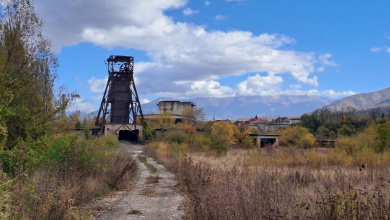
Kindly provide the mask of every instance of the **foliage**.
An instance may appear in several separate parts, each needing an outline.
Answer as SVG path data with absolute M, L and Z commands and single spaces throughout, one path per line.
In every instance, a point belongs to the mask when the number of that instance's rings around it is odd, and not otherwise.
M 234 134 L 235 134 L 234 130 L 237 129 L 232 123 L 224 122 L 226 121 L 223 121 L 215 123 L 211 126 L 211 135 L 210 133 L 211 141 L 211 149 L 215 150 L 218 153 L 226 153 L 230 146 L 232 141 L 234 140 Z
M 246 137 L 241 140 L 242 145 L 246 148 L 251 148 L 255 146 L 254 143 L 254 138 L 253 138 L 249 136 L 247 137 Z
M 175 143 L 173 142 L 179 143 L 183 143 L 187 141 L 189 137 L 183 130 L 177 129 L 169 129 L 164 135 L 164 139 L 168 141 L 170 143 Z
M 349 106 L 346 110 L 338 111 L 334 110 L 332 111 L 327 108 L 320 109 L 315 111 L 310 115 L 306 114 L 302 115 L 300 125 L 308 129 L 310 133 L 320 137 L 325 137 L 334 138 L 338 136 L 351 136 L 356 134 L 364 130 L 368 123 L 373 120 L 375 121 L 378 117 L 372 118 L 366 117 L 358 115 L 355 109 Z
M 377 151 L 382 152 L 385 150 L 389 150 L 390 148 L 390 122 L 388 122 L 386 123 L 381 125 L 377 128 L 377 132 L 379 137 L 378 138 L 380 142 L 377 148 Z
M 194 135 L 190 137 L 190 139 L 189 143 L 198 151 L 202 151 L 207 152 L 209 150 L 211 143 L 211 139 L 208 137 L 204 135 Z
M 296 126 L 292 127 L 288 127 L 277 131 L 275 132 L 280 135 L 279 141 L 279 145 L 285 147 L 292 146 L 300 148 L 309 148 L 313 147 L 315 141 L 315 137 L 311 134 L 310 134 L 308 129 L 300 126 Z
M 183 123 L 182 128 L 185 132 L 187 134 L 192 135 L 196 133 L 196 129 L 195 126 L 194 126 L 190 124 L 184 124 Z
M 44 23 L 37 15 L 32 4 L 27 0 L 12 0 L 8 1 L 2 1 L 1 5 L 0 24 L 0 101 L 4 98 L 9 101 L 0 103 L 0 130 L 2 142 L 5 140 L 5 149 L 11 149 L 21 140 L 37 140 L 42 136 L 51 133 L 55 130 L 54 121 L 58 115 L 77 94 L 69 94 L 65 95 L 65 106 L 59 98 L 54 95 L 54 82 L 57 77 L 57 73 L 58 61 L 51 49 L 50 41 L 43 37 L 42 32 Z M 6 140 L 4 136 L 6 130 L 7 134 Z M 5 118 L 5 110 L 8 112 Z M 8 100 L 7 96 L 12 98 Z
M 250 130 L 250 131 L 252 134 L 256 134 L 260 133 L 259 129 L 256 127 L 252 127 Z
M 144 140 L 152 140 L 155 135 L 155 130 L 150 127 L 147 121 L 143 121 L 143 136 Z
M 168 112 L 166 112 L 162 114 L 153 115 L 152 118 L 150 118 L 146 119 L 146 120 L 150 126 L 150 127 L 154 129 L 167 128 L 175 124 L 175 120 L 177 120 Z
M 13 211 L 11 213 L 13 219 L 68 219 L 70 215 L 79 218 L 89 219 L 80 210 L 79 206 L 91 201 L 93 197 L 97 195 L 107 187 L 114 188 L 119 187 L 123 182 L 133 176 L 136 169 L 136 164 L 129 153 L 118 147 L 112 148 L 112 139 L 102 138 L 92 138 L 88 140 L 78 137 L 72 134 L 68 134 L 49 138 L 43 141 L 39 154 L 30 143 L 22 143 L 15 147 L 11 150 L 7 150 L 0 154 L 2 161 L 3 170 L 16 177 L 13 188 L 10 192 L 10 199 L 8 202 Z

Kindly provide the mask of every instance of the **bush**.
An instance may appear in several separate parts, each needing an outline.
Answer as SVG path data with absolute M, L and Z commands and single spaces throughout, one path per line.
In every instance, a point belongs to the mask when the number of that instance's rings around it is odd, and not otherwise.
M 280 135 L 279 141 L 279 145 L 283 147 L 287 147 L 292 146 L 300 148 L 310 148 L 314 145 L 315 141 L 315 137 L 311 134 L 310 134 L 308 129 L 300 126 L 296 126 L 292 127 L 288 127 L 283 129 L 278 130 L 276 133 Z
M 180 158 L 184 156 L 188 149 L 188 145 L 184 143 L 178 144 L 180 143 L 171 143 L 169 147 L 169 153 L 171 157 L 172 155 L 177 157 Z
M 222 121 L 223 122 L 218 122 L 213 124 L 211 127 L 211 133 L 210 135 L 212 144 L 211 145 L 211 149 L 215 150 L 218 153 L 226 153 L 228 150 L 233 140 L 234 134 L 234 129 L 236 129 L 236 127 L 231 123 L 226 122 Z
M 188 124 L 184 124 L 183 123 L 182 128 L 185 132 L 187 134 L 192 135 L 196 133 L 196 129 L 195 126 Z
M 98 139 L 100 143 L 98 144 L 101 144 L 110 148 L 116 148 L 120 146 L 120 144 L 117 137 L 115 135 L 109 134 L 105 136 L 103 136 Z
M 298 146 L 301 148 L 308 149 L 313 147 L 315 143 L 315 137 L 311 134 L 307 134 L 302 136 L 300 137 L 302 138 L 300 138 Z
M 10 151 L 3 152 L 1 155 L 3 170 L 18 176 L 13 182 L 13 186 L 8 202 L 10 207 L 12 207 L 12 214 L 11 219 L 19 218 L 28 219 L 73 219 L 88 218 L 85 212 L 78 207 L 90 201 L 94 197 L 101 194 L 107 188 L 115 189 L 121 186 L 123 182 L 132 178 L 136 171 L 136 164 L 130 155 L 123 149 L 119 148 L 119 142 L 111 137 L 92 138 L 88 140 L 69 134 L 65 134 L 47 140 L 39 153 L 33 149 L 36 143 L 32 144 L 21 143 Z
M 352 155 L 360 151 L 360 145 L 357 141 L 356 139 L 352 138 L 339 138 L 337 142 L 335 144 L 335 148 L 340 151 L 344 151 L 347 155 Z
M 255 146 L 254 143 L 253 137 L 248 136 L 248 137 L 245 138 L 241 140 L 241 144 L 242 142 L 243 147 L 248 148 L 253 148 Z
M 174 129 L 172 129 L 168 131 L 164 134 L 165 141 L 166 140 L 170 143 L 175 143 L 173 142 L 179 143 L 183 143 L 187 141 L 189 137 L 188 134 L 187 134 L 182 130 Z
M 198 150 L 206 152 L 209 150 L 211 142 L 211 139 L 203 135 L 195 135 L 190 137 L 190 142 L 196 151 L 197 150 Z
M 161 143 L 159 142 L 152 142 L 147 145 L 153 149 L 158 150 L 159 148 Z

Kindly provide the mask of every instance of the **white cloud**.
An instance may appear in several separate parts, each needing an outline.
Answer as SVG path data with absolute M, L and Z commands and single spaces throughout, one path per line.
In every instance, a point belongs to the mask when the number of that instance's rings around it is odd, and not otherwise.
M 78 98 L 73 102 L 71 107 L 68 110 L 72 112 L 78 110 L 82 112 L 89 112 L 94 111 L 99 108 L 98 107 L 97 105 L 92 103 L 87 100 L 85 100 L 82 98 Z
M 91 91 L 95 93 L 100 93 L 104 92 L 105 88 L 107 83 L 108 77 L 107 77 L 103 79 L 97 79 L 94 77 L 93 77 L 87 81 L 90 86 L 90 91 Z
M 221 15 L 216 15 L 215 18 L 217 20 L 224 20 L 227 18 L 225 16 Z
M 326 69 L 324 67 L 320 67 L 318 68 L 317 69 L 318 72 L 322 72 Z
M 338 66 L 338 64 L 331 60 L 329 60 L 332 56 L 332 54 L 328 53 L 327 53 L 320 55 L 319 58 L 318 57 L 320 63 L 324 65 L 331 66 Z
M 293 84 L 289 86 L 291 87 L 290 88 L 294 89 L 298 89 L 302 88 L 302 85 L 300 84 Z
M 382 50 L 382 48 L 378 47 L 375 47 L 371 48 L 371 51 L 374 52 L 378 52 Z
M 390 47 L 385 50 L 390 53 Z
M 208 6 L 212 3 L 210 1 L 205 1 L 205 6 Z
M 209 81 L 201 81 L 193 82 L 191 86 L 191 90 L 185 93 L 187 94 L 184 94 L 188 97 L 216 97 L 231 96 L 235 96 L 234 90 L 227 86 L 221 86 L 219 82 L 211 80 Z
M 312 75 L 317 69 L 316 63 L 319 59 L 325 65 L 336 65 L 334 61 L 330 61 L 331 54 L 324 54 L 317 58 L 315 54 L 310 52 L 299 52 L 289 49 L 285 49 L 284 46 L 294 44 L 295 40 L 287 36 L 267 33 L 256 35 L 250 32 L 237 30 L 227 31 L 208 31 L 205 27 L 189 23 L 175 22 L 172 17 L 165 16 L 164 11 L 170 9 L 180 9 L 186 7 L 187 0 L 144 1 L 140 0 L 114 0 L 110 1 L 98 0 L 69 1 L 57 0 L 35 0 L 36 9 L 46 22 L 45 33 L 49 35 L 58 51 L 64 46 L 87 42 L 110 49 L 117 47 L 130 48 L 146 51 L 151 61 L 135 63 L 135 78 L 138 91 L 143 94 L 190 94 L 202 85 L 208 89 L 207 94 L 218 94 L 222 95 L 232 93 L 228 88 L 221 86 L 222 90 L 213 89 L 206 87 L 219 82 L 215 81 L 221 77 L 245 74 L 249 72 L 266 72 L 278 79 L 282 79 L 282 74 L 291 74 L 297 81 L 318 87 L 318 78 Z M 97 79 L 93 78 L 88 81 L 93 92 L 103 92 L 107 79 Z M 256 93 L 256 89 L 250 86 L 244 91 Z M 204 82 L 199 84 L 179 83 L 180 82 Z
M 323 96 L 330 97 L 334 98 L 342 96 L 348 96 L 356 94 L 356 92 L 351 91 L 347 91 L 339 92 L 332 90 L 325 90 L 321 91 L 314 89 L 306 91 L 300 90 L 286 90 L 279 93 L 279 95 L 304 95 Z
M 274 94 L 279 92 L 281 90 L 275 85 L 279 85 L 283 82 L 283 78 L 280 76 L 275 76 L 274 74 L 270 74 L 267 76 L 261 76 L 258 74 L 254 75 L 256 76 L 250 76 L 244 81 L 239 83 L 237 87 L 238 94 L 243 95 L 274 95 Z
M 195 14 L 200 12 L 198 11 L 193 10 L 188 7 L 183 10 L 183 14 L 188 16 L 189 15 Z
M 150 102 L 150 100 L 146 99 L 140 99 L 140 103 L 142 104 L 146 104 Z

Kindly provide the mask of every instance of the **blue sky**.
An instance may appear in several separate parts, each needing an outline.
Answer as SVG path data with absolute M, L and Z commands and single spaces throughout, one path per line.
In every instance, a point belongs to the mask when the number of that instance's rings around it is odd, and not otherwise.
M 74 107 L 83 111 L 92 111 L 97 109 L 100 103 L 107 74 L 104 64 L 109 55 L 130 55 L 135 57 L 135 72 L 137 87 L 143 102 L 164 96 L 183 98 L 210 96 L 281 95 L 315 95 L 337 99 L 352 94 L 379 90 L 390 86 L 390 61 L 390 21 L 389 17 L 390 1 L 329 0 L 325 1 L 299 0 L 215 0 L 211 1 L 177 0 L 114 0 L 110 1 L 98 0 L 74 0 L 70 1 L 54 0 L 34 0 L 36 11 L 45 21 L 44 33 L 53 41 L 53 49 L 57 52 L 60 63 L 58 84 L 66 84 L 70 91 L 77 90 L 82 98 L 76 102 Z

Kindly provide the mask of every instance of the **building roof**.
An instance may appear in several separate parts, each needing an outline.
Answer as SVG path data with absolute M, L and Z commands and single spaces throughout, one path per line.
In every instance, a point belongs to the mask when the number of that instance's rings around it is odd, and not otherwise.
M 278 137 L 281 135 L 277 134 L 250 134 L 250 136 L 257 136 L 272 137 Z

